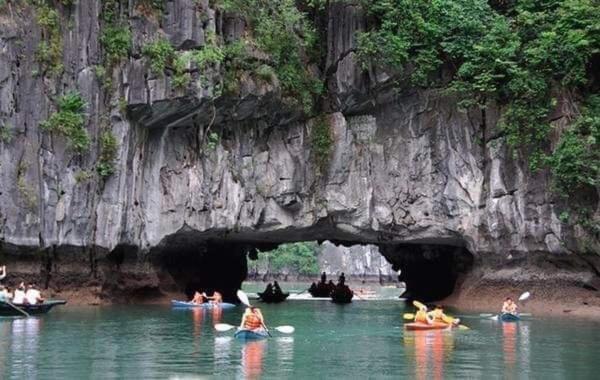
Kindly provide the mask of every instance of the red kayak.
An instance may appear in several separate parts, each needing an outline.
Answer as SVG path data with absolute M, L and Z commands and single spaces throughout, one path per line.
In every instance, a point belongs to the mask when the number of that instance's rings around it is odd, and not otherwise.
M 406 330 L 412 331 L 433 330 L 439 330 L 448 329 L 452 328 L 452 325 L 440 322 L 435 322 L 431 324 L 424 323 L 418 322 L 414 322 L 412 323 L 405 323 L 404 325 Z

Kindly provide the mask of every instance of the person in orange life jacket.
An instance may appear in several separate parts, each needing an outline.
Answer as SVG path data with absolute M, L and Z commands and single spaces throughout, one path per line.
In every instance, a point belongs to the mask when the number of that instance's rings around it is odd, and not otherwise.
M 246 308 L 240 324 L 240 329 L 256 330 L 264 328 L 264 319 L 260 309 L 252 306 Z

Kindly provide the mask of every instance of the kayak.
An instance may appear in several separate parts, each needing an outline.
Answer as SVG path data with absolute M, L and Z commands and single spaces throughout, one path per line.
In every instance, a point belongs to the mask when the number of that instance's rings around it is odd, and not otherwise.
M 510 313 L 503 313 L 499 315 L 499 320 L 503 321 L 504 322 L 515 322 L 520 320 L 520 319 L 519 315 Z
M 195 304 L 195 303 L 185 301 L 171 300 L 171 306 L 177 308 L 196 308 L 211 309 L 216 308 L 227 309 L 232 308 L 236 306 L 235 304 L 227 303 L 223 302 L 218 304 L 210 303 Z
M 243 329 L 239 329 L 235 332 L 234 337 L 241 340 L 255 340 L 267 338 L 269 336 L 266 330 L 262 329 L 254 330 Z
M 404 325 L 406 330 L 410 331 L 414 331 L 437 330 L 441 330 L 453 328 L 451 327 L 453 326 L 445 323 L 437 322 L 430 324 L 418 322 L 414 322 L 412 323 L 405 323 Z

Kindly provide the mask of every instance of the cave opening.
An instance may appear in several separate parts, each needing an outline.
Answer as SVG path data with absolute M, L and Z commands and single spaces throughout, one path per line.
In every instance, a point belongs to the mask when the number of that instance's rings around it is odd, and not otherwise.
M 185 293 L 189 300 L 197 289 L 210 294 L 216 290 L 221 292 L 228 302 L 237 301 L 236 292 L 246 280 L 263 281 L 279 280 L 311 283 L 316 280 L 322 271 L 327 272 L 329 278 L 335 280 L 339 274 L 345 270 L 348 280 L 360 281 L 403 282 L 406 290 L 402 297 L 429 302 L 443 299 L 452 294 L 463 275 L 469 272 L 473 265 L 474 257 L 462 244 L 433 244 L 395 243 L 375 244 L 357 241 L 313 241 L 286 239 L 279 241 L 238 241 L 223 239 L 200 239 L 182 234 L 174 234 L 155 249 L 154 262 L 167 274 L 170 281 L 163 281 L 161 288 Z M 384 258 L 388 269 L 379 263 L 366 270 L 365 265 L 352 261 L 352 247 L 359 247 L 370 252 L 369 260 Z M 332 251 L 342 254 L 328 254 L 330 258 L 315 257 L 315 251 L 322 253 L 327 246 L 342 247 Z M 264 257 L 270 257 L 266 262 Z

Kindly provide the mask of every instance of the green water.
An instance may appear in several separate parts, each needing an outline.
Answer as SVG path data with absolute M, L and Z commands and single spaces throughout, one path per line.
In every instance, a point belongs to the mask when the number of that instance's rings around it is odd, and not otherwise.
M 215 334 L 212 327 L 214 322 L 238 323 L 242 312 L 241 307 L 218 314 L 211 311 L 173 310 L 167 306 L 62 307 L 41 318 L 19 319 L 0 319 L 0 377 L 6 379 L 52 379 L 123 378 L 132 379 L 217 377 L 222 378 L 423 378 L 597 378 L 600 370 L 600 325 L 588 322 L 537 318 L 515 324 L 502 324 L 465 316 L 462 320 L 473 329 L 464 331 L 412 333 L 403 331 L 400 315 L 407 310 L 397 301 L 358 302 L 343 306 L 324 301 L 292 301 L 281 304 L 261 306 L 270 326 L 290 324 L 297 328 L 292 337 L 274 333 L 272 339 L 245 344 L 233 339 L 229 333 Z

